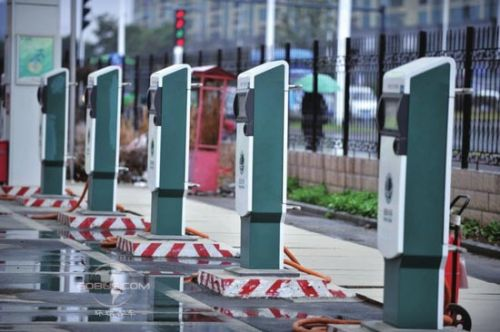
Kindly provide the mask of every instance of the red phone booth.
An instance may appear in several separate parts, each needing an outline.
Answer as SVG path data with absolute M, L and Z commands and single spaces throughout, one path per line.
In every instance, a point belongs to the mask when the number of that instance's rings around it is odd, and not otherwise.
M 237 76 L 216 66 L 193 67 L 193 81 L 201 84 L 201 87 L 197 89 L 192 89 L 190 144 L 190 181 L 199 185 L 196 192 L 216 193 L 219 186 L 218 181 L 220 170 L 219 166 L 220 150 L 224 120 L 226 96 L 229 81 L 234 80 Z

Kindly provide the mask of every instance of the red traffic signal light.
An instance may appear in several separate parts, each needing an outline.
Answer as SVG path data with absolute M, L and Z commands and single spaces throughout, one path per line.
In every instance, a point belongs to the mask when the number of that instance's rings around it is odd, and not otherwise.
M 185 22 L 183 19 L 177 19 L 175 24 L 175 28 L 178 29 L 184 28 Z
M 181 9 L 177 10 L 176 9 L 175 16 L 176 14 L 176 19 L 180 18 L 184 18 L 185 14 L 185 10 Z
M 179 9 L 175 11 L 175 34 L 174 32 L 175 40 L 175 45 L 177 46 L 184 47 L 185 43 L 185 17 L 186 13 L 184 9 Z

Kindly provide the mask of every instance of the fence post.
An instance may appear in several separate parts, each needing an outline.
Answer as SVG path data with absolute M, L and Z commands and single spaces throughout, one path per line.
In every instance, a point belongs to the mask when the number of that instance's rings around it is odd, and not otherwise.
M 218 49 L 217 52 L 217 65 L 218 67 L 222 67 L 222 49 Z
M 126 61 L 126 55 L 123 55 L 121 58 L 122 70 L 122 82 L 119 83 L 123 84 L 120 91 L 122 92 L 121 97 L 121 108 L 120 113 L 123 114 L 125 109 L 125 95 L 126 89 L 124 84 L 127 80 Z
M 260 47 L 260 64 L 263 64 L 265 61 L 265 45 L 261 44 Z
M 427 32 L 425 31 L 419 31 L 418 38 L 418 58 L 421 58 L 425 56 L 427 51 Z
M 352 53 L 351 46 L 351 39 L 349 36 L 346 40 L 345 70 L 345 75 L 344 98 L 344 106 L 343 129 L 343 155 L 347 157 L 349 150 L 349 136 L 350 114 L 350 109 L 349 105 L 350 97 L 350 71 L 351 51 Z
M 149 57 L 148 70 L 149 68 L 148 78 L 149 80 L 149 76 L 153 73 L 154 69 L 154 64 L 155 58 L 153 54 L 150 54 Z
M 289 65 L 290 68 L 291 66 L 291 45 L 289 42 L 285 44 L 285 60 Z M 290 135 L 290 118 L 288 118 L 288 122 L 287 126 L 288 128 L 287 143 L 288 148 L 290 145 L 290 139 L 289 141 Z
M 465 94 L 463 102 L 462 133 L 461 162 L 461 169 L 468 169 L 468 163 L 470 148 L 471 121 L 472 101 L 472 94 Z M 474 45 L 475 29 L 474 27 L 468 26 L 466 30 L 465 56 L 464 59 L 464 84 L 463 89 L 472 88 L 472 74 L 473 76 L 472 58 Z
M 312 65 L 313 77 L 313 107 L 312 130 L 312 135 L 311 150 L 316 153 L 318 146 L 318 132 L 317 130 L 319 105 L 318 100 L 319 102 L 318 85 L 318 73 L 319 51 L 319 43 L 316 39 L 313 44 L 313 61 Z
M 138 54 L 135 58 L 135 67 L 134 88 L 134 129 L 138 131 L 139 125 L 139 106 L 140 84 L 140 57 Z
M 197 64 L 198 66 L 202 66 L 203 64 L 203 52 L 204 51 L 200 50 L 198 52 L 198 60 Z
M 168 52 L 165 52 L 164 55 L 163 61 L 164 67 L 168 66 L 169 62 L 169 56 Z
M 386 36 L 383 32 L 379 37 L 378 54 L 378 69 L 377 76 L 378 74 L 377 81 L 377 100 L 379 101 L 382 95 L 383 89 L 384 62 L 385 58 L 386 46 Z M 377 129 L 378 134 L 377 135 L 377 157 L 380 158 L 380 146 L 381 136 Z
M 291 45 L 289 42 L 285 44 L 285 60 L 290 66 L 291 56 Z
M 242 65 L 242 51 L 241 47 L 237 47 L 237 51 L 236 66 L 236 72 L 237 74 L 241 73 Z

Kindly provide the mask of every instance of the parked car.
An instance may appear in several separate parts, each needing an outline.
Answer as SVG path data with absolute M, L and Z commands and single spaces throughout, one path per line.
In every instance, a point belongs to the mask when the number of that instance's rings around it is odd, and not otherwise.
M 488 89 L 480 89 L 475 92 L 474 96 L 476 101 L 475 102 L 480 111 L 493 111 L 498 107 L 500 99 L 500 92 L 496 90 Z
M 351 86 L 349 91 L 350 93 L 350 98 L 349 105 L 351 113 L 351 117 L 354 119 L 362 119 L 360 120 L 374 119 L 376 115 L 377 101 L 376 96 L 371 87 L 365 86 Z

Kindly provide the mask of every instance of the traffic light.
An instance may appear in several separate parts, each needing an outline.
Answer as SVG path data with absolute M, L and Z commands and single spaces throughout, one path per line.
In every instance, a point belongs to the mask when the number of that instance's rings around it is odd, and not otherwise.
M 89 5 L 90 0 L 82 0 L 82 5 L 81 18 L 82 18 L 81 25 L 81 30 L 83 31 L 90 23 L 90 19 L 88 16 L 91 10 L 90 7 L 90 3 Z
M 186 13 L 184 9 L 179 9 L 175 11 L 175 46 L 184 47 L 185 43 L 185 15 Z

